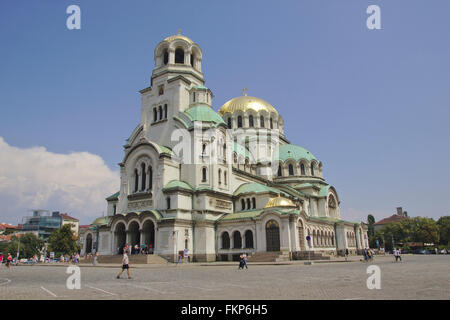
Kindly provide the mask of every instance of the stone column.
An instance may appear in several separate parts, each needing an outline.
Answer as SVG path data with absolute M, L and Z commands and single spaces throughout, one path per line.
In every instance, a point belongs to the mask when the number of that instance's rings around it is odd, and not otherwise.
M 184 56 L 184 64 L 189 65 L 191 64 L 191 51 L 185 51 Z
M 144 234 L 145 234 L 143 230 L 144 229 L 139 229 L 139 239 L 140 237 L 139 243 L 140 249 L 142 245 L 143 244 Z
M 175 62 L 175 50 L 174 48 L 170 48 L 168 49 L 169 57 L 168 64 L 174 64 Z

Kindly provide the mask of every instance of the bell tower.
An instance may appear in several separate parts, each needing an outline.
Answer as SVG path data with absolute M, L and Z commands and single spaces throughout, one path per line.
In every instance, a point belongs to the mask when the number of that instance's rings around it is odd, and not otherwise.
M 179 29 L 177 34 L 166 38 L 157 45 L 154 50 L 154 68 L 151 75 L 150 86 L 140 91 L 142 100 L 141 117 L 141 124 L 143 125 L 144 133 L 150 140 L 165 146 L 171 147 L 170 137 L 173 129 L 176 128 L 173 117 L 189 108 L 190 103 L 192 88 L 204 85 L 204 79 L 202 71 L 202 50 L 196 43 L 189 38 L 181 34 Z

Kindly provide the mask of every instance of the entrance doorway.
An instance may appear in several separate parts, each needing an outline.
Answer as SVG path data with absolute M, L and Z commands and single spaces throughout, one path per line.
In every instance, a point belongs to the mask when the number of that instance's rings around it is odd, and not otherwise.
M 154 253 L 155 247 L 155 226 L 153 222 L 154 221 L 148 220 L 144 222 L 142 230 L 143 238 L 143 242 L 145 246 L 146 253 L 150 253 L 150 254 Z
M 118 223 L 115 229 L 115 233 L 116 245 L 115 247 L 117 255 L 118 254 L 123 254 L 123 250 L 126 244 L 126 231 L 125 224 L 121 222 L 122 223 Z
M 266 241 L 267 251 L 280 251 L 280 236 L 279 227 L 278 223 L 274 220 L 271 220 L 266 223 Z
M 92 234 L 89 233 L 86 238 L 86 246 L 85 253 L 91 253 L 92 251 Z

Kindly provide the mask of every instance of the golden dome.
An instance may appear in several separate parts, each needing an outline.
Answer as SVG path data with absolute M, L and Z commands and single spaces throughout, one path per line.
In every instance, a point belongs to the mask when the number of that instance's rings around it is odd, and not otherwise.
M 262 99 L 255 97 L 245 95 L 238 97 L 234 98 L 226 102 L 217 112 L 222 116 L 227 113 L 233 114 L 237 111 L 241 111 L 245 112 L 249 110 L 254 110 L 256 113 L 263 110 L 269 113 L 274 113 L 278 114 L 277 110 L 269 103 Z
M 190 44 L 194 44 L 194 42 L 189 38 L 178 33 L 177 35 L 170 36 L 164 39 L 164 41 L 171 42 L 179 39 L 184 40 Z
M 296 207 L 296 205 L 289 199 L 278 195 L 278 197 L 271 198 L 266 205 L 265 208 L 280 207 Z

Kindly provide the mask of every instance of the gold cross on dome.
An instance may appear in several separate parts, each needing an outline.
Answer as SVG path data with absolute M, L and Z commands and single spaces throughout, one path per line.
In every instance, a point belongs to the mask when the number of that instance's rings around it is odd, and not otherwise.
M 243 91 L 244 96 L 247 96 L 247 90 L 249 90 L 245 87 L 244 86 Z
M 178 35 L 180 35 L 181 31 L 181 29 L 178 29 L 177 32 Z

